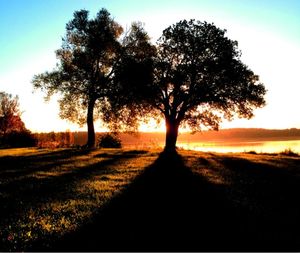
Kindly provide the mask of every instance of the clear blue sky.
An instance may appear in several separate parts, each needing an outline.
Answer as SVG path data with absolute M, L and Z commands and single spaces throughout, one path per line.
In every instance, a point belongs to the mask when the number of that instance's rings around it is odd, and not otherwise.
M 50 130 L 49 120 L 55 125 L 55 129 L 65 130 L 69 125 L 57 118 L 58 111 L 56 103 L 45 104 L 39 92 L 32 94 L 32 86 L 30 81 L 34 74 L 50 70 L 55 66 L 55 56 L 54 51 L 60 47 L 61 39 L 65 32 L 65 25 L 72 17 L 74 10 L 88 9 L 93 17 L 100 8 L 107 8 L 114 18 L 126 28 L 133 21 L 141 21 L 145 23 L 145 27 L 154 41 L 160 36 L 162 30 L 171 24 L 183 18 L 194 18 L 200 20 L 206 20 L 228 30 L 228 36 L 238 41 L 243 54 L 243 60 L 259 75 L 269 91 L 267 98 L 268 105 L 264 109 L 257 111 L 257 117 L 250 121 L 238 120 L 229 124 L 225 124 L 224 127 L 262 127 L 273 128 L 300 127 L 299 103 L 300 85 L 298 74 L 300 63 L 300 0 L 287 0 L 277 1 L 258 0 L 246 1 L 241 0 L 213 1 L 190 0 L 172 1 L 153 0 L 149 1 L 117 0 L 0 0 L 0 32 L 0 90 L 19 95 L 22 109 L 24 110 L 23 119 L 28 127 L 34 130 Z

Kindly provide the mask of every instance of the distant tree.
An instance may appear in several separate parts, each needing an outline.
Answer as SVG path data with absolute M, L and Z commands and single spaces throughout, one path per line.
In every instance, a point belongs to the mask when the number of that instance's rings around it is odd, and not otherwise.
M 23 131 L 26 129 L 24 124 L 20 116 L 21 116 L 21 112 L 19 106 L 18 96 L 13 97 L 12 95 L 4 92 L 0 92 L 0 135 L 4 135 L 14 131 L 18 132 Z
M 58 67 L 54 71 L 41 74 L 34 76 L 33 81 L 34 88 L 38 88 L 46 91 L 48 100 L 56 91 L 62 95 L 59 101 L 60 107 L 60 117 L 81 124 L 87 123 L 88 135 L 87 147 L 93 147 L 95 143 L 94 118 L 94 110 L 100 103 L 101 98 L 104 101 L 108 91 L 111 87 L 115 69 L 116 62 L 120 55 L 121 45 L 118 39 L 123 31 L 122 27 L 116 22 L 112 18 L 107 10 L 101 9 L 94 19 L 89 19 L 87 10 L 76 11 L 72 20 L 66 26 L 66 34 L 63 40 L 62 48 L 56 51 L 56 55 L 59 61 Z
M 127 88 L 123 90 L 123 97 L 120 93 L 117 102 L 110 102 L 121 107 L 126 105 L 127 111 L 131 112 L 140 109 L 145 117 L 148 113 L 157 118 L 159 114 L 164 117 L 166 126 L 166 137 L 165 150 L 175 150 L 179 126 L 188 126 L 195 131 L 199 130 L 204 126 L 217 130 L 223 117 L 231 121 L 236 116 L 243 118 L 253 118 L 253 110 L 265 105 L 264 96 L 266 92 L 264 85 L 259 82 L 259 77 L 252 72 L 240 59 L 241 54 L 237 47 L 238 43 L 225 36 L 226 30 L 219 29 L 213 24 L 192 20 L 188 21 L 183 20 L 165 29 L 158 42 L 156 55 L 148 58 L 153 71 L 153 75 L 148 82 L 136 82 L 139 71 L 128 74 L 126 79 L 119 82 Z M 135 114 L 126 113 L 132 121 Z
M 33 134 L 26 128 L 24 123 L 21 119 L 21 113 L 19 105 L 18 96 L 13 97 L 12 95 L 4 92 L 0 92 L 0 146 L 5 147 L 21 147 L 36 146 L 36 140 Z

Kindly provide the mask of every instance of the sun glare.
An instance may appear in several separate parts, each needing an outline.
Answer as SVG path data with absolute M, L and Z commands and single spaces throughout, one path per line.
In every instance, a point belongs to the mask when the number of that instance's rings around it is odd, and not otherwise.
M 154 9 L 149 2 L 149 8 L 135 14 L 135 19 L 144 23 L 153 43 L 161 36 L 162 29 L 181 19 L 188 19 L 192 18 L 213 22 L 222 29 L 226 28 L 228 37 L 238 41 L 242 56 L 242 60 L 256 73 L 260 76 L 260 80 L 264 83 L 268 91 L 266 97 L 267 104 L 265 108 L 260 109 L 255 112 L 255 117 L 249 121 L 241 119 L 222 123 L 220 128 L 247 127 L 258 127 L 275 129 L 294 128 L 300 128 L 299 117 L 292 116 L 298 114 L 299 102 L 298 95 L 300 91 L 298 69 L 298 60 L 300 55 L 299 38 L 296 33 L 291 33 L 292 26 L 285 25 L 284 33 L 276 26 L 270 28 L 268 22 L 259 23 L 260 19 L 248 21 L 250 13 L 241 18 L 239 11 L 237 15 L 229 15 L 228 9 L 221 8 L 215 9 L 209 4 L 201 4 L 201 10 L 196 3 L 194 8 L 174 2 L 173 10 L 167 13 L 162 9 Z M 59 109 L 54 98 L 49 103 L 45 105 L 42 92 L 32 92 L 31 80 L 34 75 L 54 68 L 57 61 L 54 51 L 60 47 L 61 40 L 60 36 L 64 33 L 62 23 L 61 28 L 57 35 L 53 34 L 53 40 L 47 44 L 36 46 L 34 52 L 30 52 L 29 57 L 18 55 L 17 61 L 12 57 L 4 59 L 0 73 L 0 81 L 1 89 L 14 95 L 19 95 L 21 108 L 23 112 L 22 119 L 30 130 L 35 132 L 62 131 L 68 129 L 72 131 L 86 131 L 86 125 L 81 128 L 64 120 L 58 119 Z M 164 121 L 157 125 L 154 119 L 146 123 L 140 124 L 139 131 L 145 132 L 165 132 Z M 131 21 L 131 12 L 127 14 L 121 11 L 117 16 L 123 26 Z M 101 124 L 95 123 L 96 131 L 108 131 Z M 188 132 L 190 129 L 180 129 L 180 132 Z M 282 13 L 282 18 L 287 14 Z M 237 9 L 243 5 L 234 7 Z M 273 17 L 277 19 L 278 15 Z
M 162 120 L 158 123 L 153 119 L 148 119 L 150 120 L 146 123 L 141 123 L 138 129 L 141 132 L 165 132 L 166 128 L 165 127 L 164 121 Z

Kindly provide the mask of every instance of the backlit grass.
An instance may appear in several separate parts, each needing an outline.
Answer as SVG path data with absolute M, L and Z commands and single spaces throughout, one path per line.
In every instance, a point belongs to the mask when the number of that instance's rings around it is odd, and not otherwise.
M 0 203 L 1 223 L 0 236 L 5 250 L 23 250 L 29 247 L 37 240 L 47 243 L 56 238 L 68 232 L 75 230 L 82 224 L 88 222 L 95 213 L 111 198 L 117 194 L 140 173 L 156 159 L 158 153 L 138 152 L 114 149 L 107 149 L 95 150 L 90 152 L 67 149 L 50 150 L 30 149 L 11 149 L 1 150 L 0 157 L 1 166 L 0 173 Z
M 0 150 L 0 236 L 1 240 L 0 251 L 46 250 L 71 251 L 77 250 L 88 251 L 149 251 L 236 251 L 252 251 L 300 249 L 300 234 L 292 232 L 300 226 L 300 208 L 298 202 L 300 190 L 300 157 L 287 154 L 230 153 L 226 154 L 179 150 L 177 154 L 160 154 L 161 150 L 152 150 L 146 151 L 122 149 L 81 150 L 73 149 L 18 149 Z
M 279 220 L 283 218 L 281 215 L 284 214 L 284 223 L 296 224 L 300 222 L 300 212 L 295 216 L 295 211 L 300 211 L 298 200 L 293 199 L 300 191 L 299 183 L 300 169 L 300 156 L 291 156 L 285 153 L 275 154 L 232 153 L 201 153 L 189 151 L 182 151 L 179 153 L 185 157 L 187 166 L 195 173 L 200 175 L 213 184 L 223 186 L 223 192 L 226 200 L 232 203 L 236 206 L 241 207 L 264 217 L 274 216 Z M 288 216 L 292 209 L 293 215 Z

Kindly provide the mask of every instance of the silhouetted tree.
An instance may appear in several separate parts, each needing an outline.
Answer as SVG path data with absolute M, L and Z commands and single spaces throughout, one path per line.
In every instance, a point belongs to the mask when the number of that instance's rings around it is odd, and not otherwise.
M 194 131 L 200 130 L 203 125 L 208 128 L 217 129 L 223 117 L 231 121 L 234 116 L 250 119 L 253 115 L 253 110 L 265 105 L 264 96 L 266 92 L 264 85 L 259 82 L 259 77 L 252 72 L 240 59 L 241 54 L 237 47 L 238 43 L 225 36 L 226 30 L 219 29 L 213 24 L 192 20 L 188 21 L 183 20 L 165 29 L 157 45 L 157 55 L 148 59 L 150 63 L 153 58 L 153 71 L 152 82 L 136 82 L 136 75 L 128 75 L 125 84 L 127 92 L 123 95 L 126 99 L 117 103 L 125 105 L 127 100 L 129 105 L 128 110 L 133 111 L 137 108 L 141 108 L 144 116 L 148 113 L 158 115 L 158 113 L 164 117 L 166 126 L 166 137 L 165 150 L 175 150 L 179 126 L 188 126 Z M 128 115 L 131 119 L 134 114 Z
M 145 114 L 153 113 L 152 117 L 157 117 L 155 107 L 147 101 L 155 95 L 153 92 L 149 93 L 153 87 L 153 68 L 154 58 L 156 55 L 156 47 L 150 43 L 150 38 L 144 28 L 142 23 L 138 22 L 134 22 L 122 41 L 122 54 L 119 61 L 116 65 L 116 69 L 114 77 L 114 87 L 108 97 L 106 107 L 103 107 L 103 120 L 115 131 L 125 130 L 128 131 L 137 131 L 137 127 L 141 119 L 145 119 Z
M 48 100 L 56 91 L 62 95 L 59 101 L 61 118 L 82 124 L 87 122 L 88 132 L 88 139 L 87 146 L 92 148 L 95 144 L 94 116 L 102 118 L 107 125 L 112 129 L 119 130 L 123 127 L 128 128 L 132 127 L 136 121 L 129 121 L 130 117 L 126 117 L 126 120 L 120 121 L 120 115 L 124 115 L 125 111 L 123 107 L 113 106 L 109 103 L 110 97 L 114 97 L 113 101 L 117 101 L 119 94 L 126 98 L 126 93 L 131 90 L 126 87 L 127 81 L 127 75 L 131 77 L 134 72 L 135 78 L 130 80 L 134 82 L 142 85 L 152 78 L 152 63 L 146 55 L 150 54 L 154 55 L 155 47 L 150 44 L 148 35 L 144 31 L 141 23 L 137 22 L 132 24 L 131 28 L 121 37 L 123 31 L 122 27 L 111 18 L 107 10 L 102 8 L 95 19 L 89 20 L 87 11 L 83 10 L 74 13 L 74 18 L 67 24 L 66 28 L 67 32 L 63 42 L 62 48 L 56 51 L 56 56 L 61 61 L 56 70 L 35 76 L 33 80 L 33 84 L 35 88 L 39 88 L 46 91 Z M 141 110 L 139 110 L 136 103 L 134 112 L 138 115 L 141 115 Z M 93 114 L 96 107 L 97 113 Z M 135 96 L 140 92 L 134 92 Z M 118 113 L 119 109 L 123 113 Z M 133 96 L 127 96 L 131 99 Z M 107 113 L 111 111 L 115 113 Z
M 61 49 L 56 51 L 56 55 L 59 61 L 58 68 L 51 72 L 47 72 L 34 76 L 33 82 L 34 88 L 39 88 L 46 91 L 48 99 L 52 95 L 57 92 L 62 95 L 59 101 L 60 107 L 60 117 L 80 124 L 81 125 L 87 122 L 88 136 L 87 146 L 92 148 L 95 144 L 94 117 L 94 107 L 98 108 L 97 103 L 101 106 L 101 102 L 105 97 L 111 86 L 114 74 L 116 62 L 120 55 L 121 45 L 118 39 L 123 31 L 122 27 L 112 19 L 109 12 L 102 8 L 94 19 L 89 19 L 87 10 L 76 11 L 72 20 L 66 26 L 66 32 Z
M 11 94 L 8 94 L 4 92 L 0 92 L 0 135 L 5 135 L 11 132 L 16 131 L 18 132 L 23 131 L 26 129 L 24 124 L 20 117 L 21 116 L 21 112 L 19 106 L 18 96 L 13 97 Z

